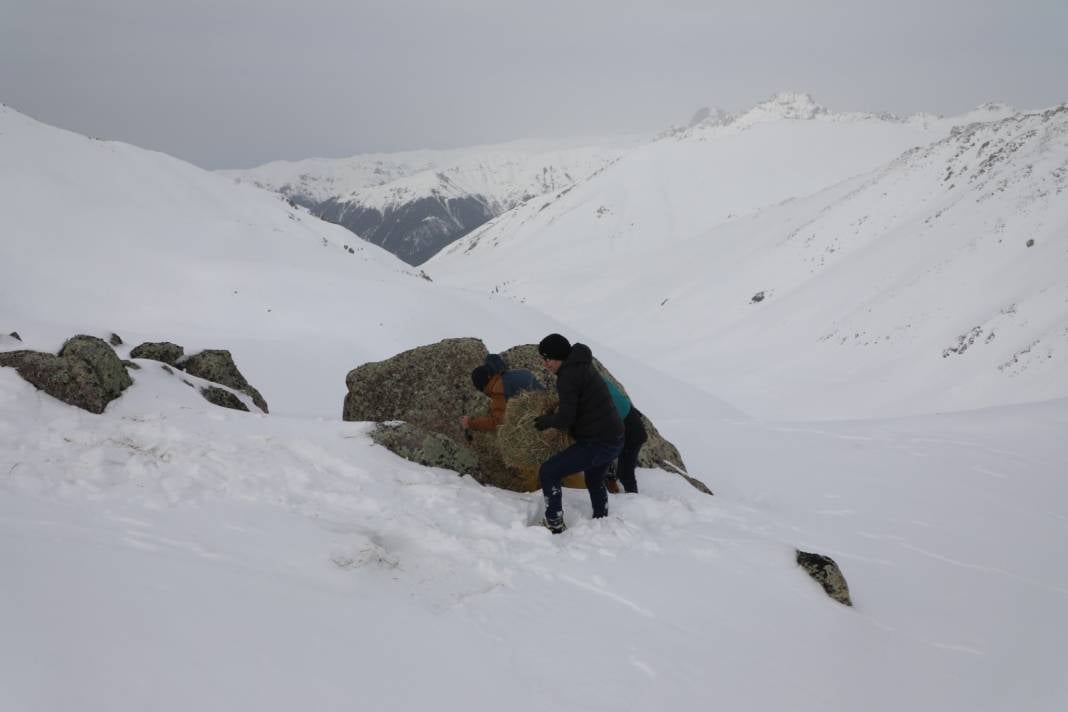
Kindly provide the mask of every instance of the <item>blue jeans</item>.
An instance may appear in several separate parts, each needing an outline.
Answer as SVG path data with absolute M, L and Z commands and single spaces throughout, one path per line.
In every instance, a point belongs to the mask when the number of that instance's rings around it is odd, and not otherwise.
M 594 518 L 606 517 L 608 496 L 604 481 L 609 464 L 617 458 L 623 446 L 623 436 L 616 440 L 611 442 L 578 441 L 563 451 L 552 456 L 543 463 L 539 471 L 539 478 L 546 504 L 546 519 L 554 519 L 562 515 L 561 479 L 567 475 L 581 471 L 585 473 L 585 479 L 591 502 Z

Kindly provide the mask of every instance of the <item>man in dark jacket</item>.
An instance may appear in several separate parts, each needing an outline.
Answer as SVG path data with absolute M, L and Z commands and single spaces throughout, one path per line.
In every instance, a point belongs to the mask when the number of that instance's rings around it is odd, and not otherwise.
M 555 534 L 565 530 L 562 512 L 561 478 L 569 474 L 583 470 L 595 518 L 606 517 L 608 497 L 605 485 L 605 474 L 609 464 L 617 458 L 623 446 L 623 424 L 606 384 L 594 367 L 590 349 L 582 344 L 571 345 L 566 338 L 558 334 L 550 334 L 539 343 L 539 352 L 547 368 L 557 375 L 557 388 L 560 401 L 556 412 L 537 417 L 533 423 L 539 431 L 554 428 L 568 432 L 575 441 L 571 446 L 545 461 L 538 472 L 546 504 L 544 524 Z

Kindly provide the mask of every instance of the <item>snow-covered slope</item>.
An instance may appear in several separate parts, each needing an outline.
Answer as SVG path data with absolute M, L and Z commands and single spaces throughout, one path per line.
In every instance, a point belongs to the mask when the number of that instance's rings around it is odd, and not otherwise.
M 876 148 L 895 151 L 908 141 L 872 143 L 873 132 L 904 139 L 912 124 L 865 118 L 850 120 L 799 119 L 699 127 L 636 151 L 591 180 L 551 200 L 510 212 L 453 246 L 426 267 L 437 280 L 513 296 L 623 346 L 639 357 L 681 374 L 755 412 L 803 417 L 915 412 L 972 407 L 1068 395 L 1064 358 L 1068 358 L 1068 194 L 1068 110 L 1062 108 L 957 128 L 944 139 L 906 153 L 876 171 L 741 218 L 734 217 L 812 189 L 875 156 Z
M 688 129 L 669 132 L 656 141 L 639 147 L 589 180 L 514 209 L 448 249 L 432 266 L 439 271 L 470 270 L 464 265 L 478 261 L 451 257 L 477 253 L 491 245 L 532 243 L 531 235 L 546 247 L 581 244 L 581 250 L 606 254 L 670 248 L 675 242 L 781 201 L 811 194 L 882 165 L 907 150 L 948 136 L 953 127 L 969 122 L 970 114 L 961 120 L 920 117 L 904 120 L 889 116 L 832 112 L 814 102 L 808 95 L 782 94 L 737 117 L 720 113 Z
M 292 374 L 264 393 L 273 410 L 335 415 L 340 412 L 345 372 L 356 365 L 442 338 L 482 333 L 511 340 L 500 347 L 531 341 L 552 324 L 532 312 L 517 320 L 509 307 L 506 317 L 485 297 L 437 288 L 391 255 L 288 204 L 277 195 L 199 169 L 171 157 L 119 143 L 99 141 L 45 126 L 6 107 L 0 107 L 0 334 L 16 330 L 27 342 L 52 351 L 73 333 L 118 334 L 128 342 L 169 340 L 193 348 L 228 348 L 252 384 L 282 369 Z
M 75 409 L 38 392 L 10 368 L 0 368 L 0 704 L 4 712 L 355 709 L 573 710 L 606 709 L 902 710 L 1055 712 L 1068 700 L 1063 670 L 1064 606 L 1068 598 L 1066 401 L 902 420 L 796 424 L 755 422 L 701 390 L 702 370 L 656 371 L 640 358 L 644 330 L 667 351 L 716 354 L 689 322 L 637 322 L 592 344 L 642 408 L 680 448 L 692 470 L 718 493 L 710 498 L 664 472 L 640 470 L 638 495 L 612 495 L 610 518 L 592 521 L 585 491 L 564 492 L 568 531 L 558 537 L 528 524 L 538 516 L 542 496 L 499 491 L 445 471 L 413 465 L 372 444 L 366 424 L 339 421 L 345 373 L 352 365 L 447 336 L 477 335 L 496 350 L 555 330 L 587 340 L 577 323 L 620 325 L 616 302 L 591 300 L 581 313 L 559 300 L 561 322 L 507 298 L 429 283 L 377 248 L 353 246 L 349 233 L 290 208 L 279 198 L 164 156 L 51 129 L 0 107 L 0 350 L 55 347 L 71 333 L 121 334 L 129 346 L 141 339 L 172 339 L 188 347 L 225 347 L 273 407 L 271 416 L 219 409 L 148 360 L 131 373 L 135 383 L 100 416 Z M 834 556 L 848 576 L 855 608 L 835 604 L 794 564 L 795 546 Z M 562 269 L 553 291 L 595 294 Z M 968 160 L 959 181 L 1002 180 Z M 1058 139 L 1048 131 L 1033 138 L 1052 147 Z
M 11 712 L 350 709 L 578 710 L 641 709 L 870 710 L 934 709 L 943 712 L 1059 711 L 1068 697 L 1062 657 L 1068 572 L 1064 562 L 1068 403 L 909 421 L 767 427 L 747 420 L 720 420 L 698 397 L 680 401 L 666 425 L 718 494 L 709 498 L 663 472 L 640 470 L 641 495 L 612 496 L 610 518 L 590 521 L 586 492 L 565 491 L 569 531 L 558 537 L 526 524 L 539 511 L 541 497 L 494 490 L 443 471 L 414 466 L 369 443 L 366 424 L 243 414 L 209 407 L 193 392 L 154 368 L 135 373 L 138 383 L 99 417 L 41 398 L 9 369 L 0 369 L 0 681 L 0 707 Z M 856 608 L 835 604 L 793 564 L 793 545 L 834 555 L 848 576 Z M 654 378 L 634 377 L 629 384 L 645 395 L 664 386 Z
M 639 143 L 638 137 L 625 137 L 582 140 L 523 141 L 453 150 L 429 150 L 355 156 L 345 159 L 314 159 L 294 162 L 276 161 L 254 169 L 225 171 L 221 173 L 277 192 L 400 256 L 411 264 L 418 264 L 473 228 L 532 197 L 558 190 L 585 178 Z

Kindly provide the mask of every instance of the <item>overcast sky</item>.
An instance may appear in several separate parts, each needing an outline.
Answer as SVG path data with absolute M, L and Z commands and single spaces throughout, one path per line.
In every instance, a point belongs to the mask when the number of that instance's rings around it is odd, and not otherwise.
M 767 0 L 626 2 L 622 0 L 382 0 L 0 0 L 0 101 L 49 124 L 168 152 L 207 168 L 248 167 L 279 158 L 340 157 L 364 152 L 464 146 L 527 137 L 565 137 L 657 129 L 684 122 L 703 104 L 739 111 L 783 89 L 806 91 L 834 110 L 958 113 L 985 101 L 1000 100 L 1022 108 L 1041 108 L 1068 100 L 1068 0 Z

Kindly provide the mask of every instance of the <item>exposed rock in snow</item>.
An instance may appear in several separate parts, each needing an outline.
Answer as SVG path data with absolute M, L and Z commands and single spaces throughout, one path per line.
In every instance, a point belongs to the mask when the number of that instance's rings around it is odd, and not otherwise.
M 130 358 L 139 358 L 159 361 L 174 366 L 184 355 L 184 347 L 170 342 L 145 342 L 132 349 L 130 353 Z
M 226 408 L 245 412 L 249 412 L 248 408 L 235 394 L 228 390 L 215 386 L 206 386 L 198 390 L 205 399 L 215 405 Z
M 226 350 L 205 350 L 181 359 L 176 365 L 187 373 L 229 387 L 247 394 L 252 398 L 254 403 L 265 413 L 269 413 L 267 403 L 257 389 L 248 382 L 237 367 L 230 352 Z
M 82 335 L 70 338 L 57 355 L 27 350 L 0 353 L 0 366 L 14 367 L 26 381 L 57 399 L 96 414 L 103 413 L 108 403 L 119 397 L 132 383 L 124 365 L 111 347 L 100 338 Z
M 827 595 L 836 601 L 847 606 L 853 605 L 846 580 L 837 563 L 829 557 L 818 554 L 796 550 L 796 561 L 808 574 L 822 586 Z

